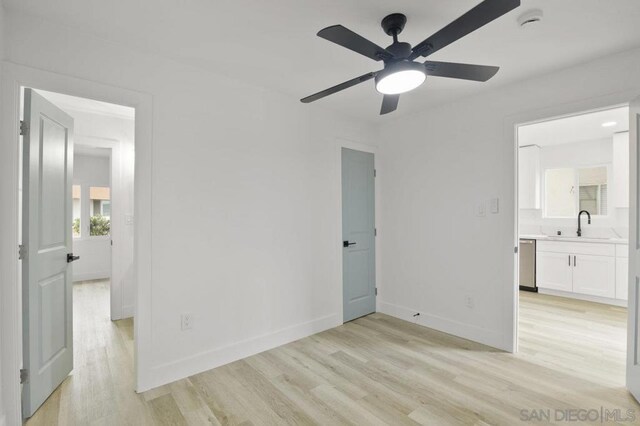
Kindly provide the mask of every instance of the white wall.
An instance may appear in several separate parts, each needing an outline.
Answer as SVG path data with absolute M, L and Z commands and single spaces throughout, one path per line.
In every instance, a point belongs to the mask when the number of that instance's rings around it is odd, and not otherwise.
M 89 233 L 90 201 L 89 197 L 90 187 L 94 186 L 101 187 L 111 187 L 111 161 L 109 156 L 86 155 L 75 152 L 74 156 L 73 185 L 80 185 L 81 195 L 80 202 L 81 206 L 80 237 L 73 239 L 73 253 L 81 257 L 73 263 L 73 280 L 76 281 L 111 278 L 111 236 L 90 237 Z M 79 142 L 75 141 L 76 147 Z
M 31 18 L 12 16 L 8 30 L 10 45 L 8 60 L 32 67 L 150 93 L 153 97 L 152 236 L 152 259 L 151 338 L 146 352 L 152 354 L 141 388 L 158 385 L 341 323 L 342 314 L 340 229 L 339 160 L 337 138 L 372 144 L 376 136 L 369 126 L 329 113 L 316 106 L 303 105 L 296 99 L 155 56 L 131 50 Z M 184 332 L 180 331 L 180 313 L 193 313 L 194 329 Z
M 486 94 L 417 113 L 384 126 L 380 133 L 382 143 L 379 167 L 383 197 L 380 239 L 383 251 L 380 305 L 382 311 L 410 320 L 414 312 L 420 312 L 419 323 L 508 350 L 514 349 L 514 320 L 515 288 L 514 270 L 515 222 L 515 124 L 618 103 L 640 94 L 640 50 L 633 50 L 495 90 Z M 476 204 L 499 196 L 501 210 L 499 214 L 475 215 Z M 466 306 L 466 297 L 473 298 L 473 308 Z
M 542 146 L 540 150 L 540 166 L 541 170 L 540 183 L 542 190 L 540 197 L 544 197 L 544 170 L 555 168 L 578 168 L 596 165 L 605 165 L 609 167 L 608 181 L 609 185 L 609 216 L 593 216 L 591 225 L 583 225 L 584 236 L 617 238 L 621 237 L 628 238 L 629 212 L 627 208 L 623 209 L 615 208 L 614 191 L 615 180 L 613 178 L 613 138 L 593 140 L 546 146 Z M 519 219 L 520 234 L 539 234 L 554 235 L 559 230 L 565 235 L 574 235 L 577 228 L 577 218 L 549 218 L 543 217 L 543 209 L 521 209 Z
M 0 426 L 4 426 L 6 421 L 6 412 L 3 394 L 4 383 L 3 378 L 5 363 L 0 362 Z M 2 1 L 0 1 L 0 60 L 4 60 L 5 56 L 5 51 L 4 47 L 5 43 L 5 13 Z M 0 358 L 2 358 L 5 353 L 3 342 L 4 341 L 2 333 L 3 328 L 0 326 Z M 0 300 L 0 318 L 3 318 L 3 302 Z M 0 284 L 6 282 L 3 275 L 0 280 Z M 0 249 L 0 257 L 5 254 Z M 0 114 L 2 114 L 2 105 L 0 105 Z M 2 79 L 1 68 L 0 69 L 0 80 Z M 7 189 L 3 187 L 2 190 Z
M 110 159 L 108 156 L 87 154 L 75 152 L 74 155 L 74 164 L 73 183 L 74 185 L 83 184 L 94 186 L 110 186 Z M 74 141 L 74 145 L 78 147 L 78 142 Z

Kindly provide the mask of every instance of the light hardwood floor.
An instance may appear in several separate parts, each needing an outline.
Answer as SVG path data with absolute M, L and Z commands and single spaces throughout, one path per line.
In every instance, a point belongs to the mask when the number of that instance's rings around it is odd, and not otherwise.
M 448 424 L 521 424 L 521 410 L 544 409 L 611 409 L 635 409 L 640 422 L 640 407 L 624 389 L 625 309 L 523 292 L 521 296 L 520 325 L 520 353 L 512 355 L 380 314 L 374 314 L 304 339 L 138 395 L 133 392 L 132 347 L 132 320 L 110 322 L 108 316 L 108 282 L 74 285 L 75 370 L 27 424 L 31 425 L 186 425 L 355 424 L 359 425 Z

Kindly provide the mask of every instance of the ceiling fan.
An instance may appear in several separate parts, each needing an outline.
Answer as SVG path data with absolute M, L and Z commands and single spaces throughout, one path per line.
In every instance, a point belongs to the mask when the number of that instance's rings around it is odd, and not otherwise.
M 385 49 L 341 25 L 334 25 L 323 29 L 317 33 L 318 36 L 372 59 L 376 61 L 383 61 L 385 67 L 379 71 L 370 72 L 322 91 L 301 99 L 302 103 L 309 103 L 369 80 L 375 79 L 376 90 L 384 95 L 380 115 L 386 114 L 396 110 L 400 94 L 417 88 L 424 82 L 427 76 L 445 77 L 485 82 L 497 73 L 500 67 L 458 63 L 427 61 L 423 63 L 414 61 L 420 57 L 427 57 L 432 54 L 519 6 L 521 0 L 485 0 L 428 38 L 413 47 L 408 43 L 398 41 L 398 36 L 404 28 L 407 19 L 405 15 L 396 13 L 387 16 L 382 20 L 381 25 L 386 34 L 393 37 L 393 43 Z

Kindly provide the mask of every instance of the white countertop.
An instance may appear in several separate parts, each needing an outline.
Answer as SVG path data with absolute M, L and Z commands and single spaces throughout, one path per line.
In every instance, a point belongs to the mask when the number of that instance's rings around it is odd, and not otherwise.
M 518 238 L 525 239 L 530 239 L 552 241 L 575 242 L 594 243 L 617 244 L 628 244 L 628 240 L 621 238 L 592 238 L 588 237 L 566 236 L 558 236 L 554 235 L 552 236 L 540 234 L 521 234 Z

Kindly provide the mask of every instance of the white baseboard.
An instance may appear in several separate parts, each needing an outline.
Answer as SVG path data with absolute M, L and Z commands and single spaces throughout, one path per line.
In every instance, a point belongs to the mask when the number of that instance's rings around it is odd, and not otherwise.
M 538 288 L 538 292 L 541 294 L 545 294 L 549 295 L 569 298 L 611 305 L 623 307 L 627 307 L 627 301 L 622 299 L 617 299 L 595 296 L 579 294 L 580 293 L 567 292 L 558 290 Z
M 288 327 L 277 331 L 238 342 L 224 347 L 198 353 L 173 362 L 160 365 L 152 368 L 143 375 L 138 391 L 142 392 L 154 388 L 233 362 L 314 334 L 341 325 L 340 315 L 336 313 L 300 324 Z
M 511 348 L 504 343 L 508 340 L 499 333 L 472 325 L 459 322 L 423 312 L 417 317 L 412 316 L 419 311 L 381 301 L 379 304 L 379 312 L 410 322 L 466 339 L 509 352 L 511 352 Z
M 94 272 L 79 274 L 74 274 L 72 278 L 73 282 L 82 281 L 96 280 L 101 279 L 108 279 L 111 275 L 111 270 L 107 271 L 99 272 Z
M 134 317 L 135 309 L 134 305 L 128 305 L 122 307 L 122 319 Z

